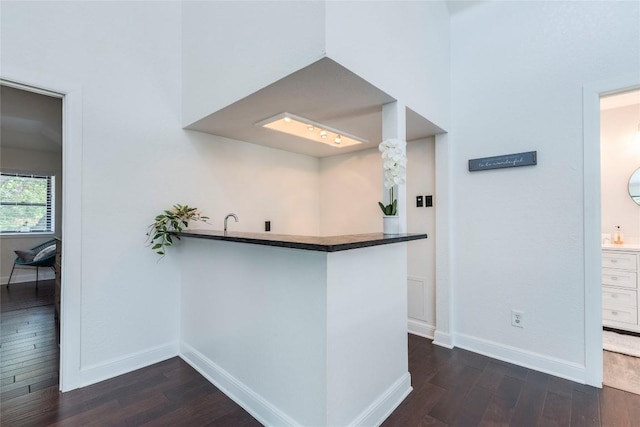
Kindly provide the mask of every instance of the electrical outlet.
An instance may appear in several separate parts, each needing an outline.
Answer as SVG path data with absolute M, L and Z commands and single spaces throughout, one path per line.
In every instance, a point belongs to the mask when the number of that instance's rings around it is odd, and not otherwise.
M 512 326 L 517 327 L 523 328 L 524 326 L 524 312 L 516 310 L 512 310 L 511 313 L 511 322 Z
M 425 207 L 432 207 L 433 205 L 433 196 L 431 195 L 425 195 Z
M 271 221 L 265 221 L 265 232 L 270 232 L 271 230 Z

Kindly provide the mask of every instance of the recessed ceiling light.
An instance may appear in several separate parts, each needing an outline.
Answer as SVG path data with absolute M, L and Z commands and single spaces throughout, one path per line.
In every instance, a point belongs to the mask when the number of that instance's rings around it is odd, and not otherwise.
M 368 143 L 367 139 L 360 138 L 311 120 L 285 112 L 259 122 L 255 125 L 273 130 L 329 145 L 338 148 L 364 143 Z

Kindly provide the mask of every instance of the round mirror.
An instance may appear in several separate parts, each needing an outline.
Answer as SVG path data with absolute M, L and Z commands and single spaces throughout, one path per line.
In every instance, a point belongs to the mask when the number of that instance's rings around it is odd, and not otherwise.
M 629 180 L 629 193 L 632 199 L 640 206 L 640 168 L 638 168 L 631 176 Z

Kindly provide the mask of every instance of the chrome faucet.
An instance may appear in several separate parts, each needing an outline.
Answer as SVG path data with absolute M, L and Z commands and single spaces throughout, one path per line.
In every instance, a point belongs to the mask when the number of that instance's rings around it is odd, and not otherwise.
M 231 213 L 227 215 L 224 220 L 224 233 L 226 236 L 227 232 L 227 221 L 229 217 L 233 217 L 235 220 L 235 222 L 238 222 L 238 218 L 236 214 L 232 213 Z

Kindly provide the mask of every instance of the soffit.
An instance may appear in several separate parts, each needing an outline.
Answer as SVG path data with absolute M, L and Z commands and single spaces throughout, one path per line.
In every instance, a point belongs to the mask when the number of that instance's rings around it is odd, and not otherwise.
M 324 58 L 186 127 L 186 129 L 198 131 L 315 157 L 327 157 L 376 147 L 382 139 L 382 105 L 396 100 L 392 97 L 329 58 Z M 288 112 L 365 139 L 370 142 L 342 148 L 333 147 L 260 127 L 254 124 L 283 112 Z M 422 139 L 444 131 L 414 111 L 407 109 L 407 140 Z

